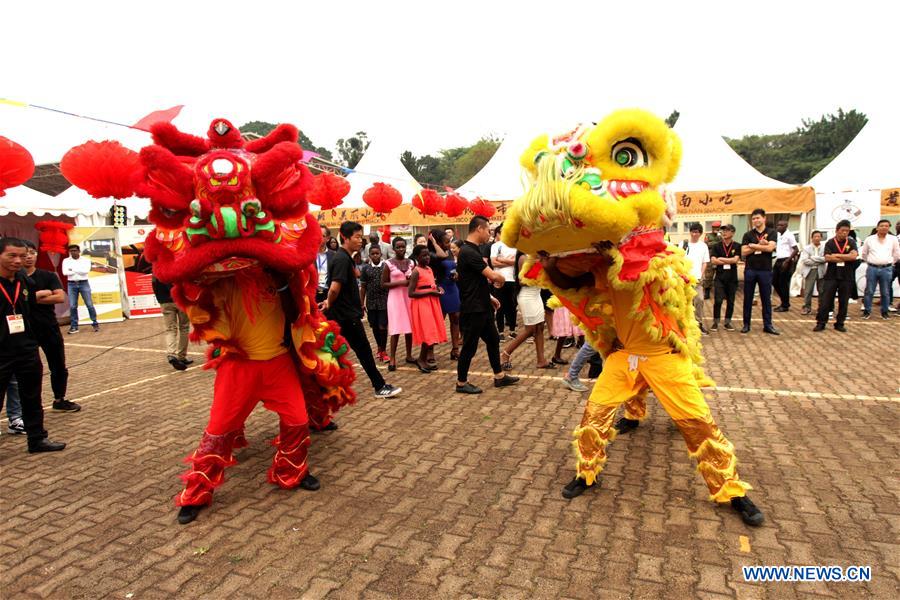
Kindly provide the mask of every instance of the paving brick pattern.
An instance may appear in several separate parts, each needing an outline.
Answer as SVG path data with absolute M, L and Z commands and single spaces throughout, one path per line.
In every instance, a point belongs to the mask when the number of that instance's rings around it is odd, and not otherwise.
M 743 477 L 756 487 L 751 496 L 766 513 L 766 525 L 748 530 L 728 508 L 711 504 L 677 430 L 654 400 L 644 426 L 614 441 L 600 487 L 569 503 L 559 493 L 573 473 L 569 434 L 580 418 L 585 396 L 564 389 L 557 378 L 534 368 L 533 345 L 523 345 L 512 358 L 524 380 L 519 386 L 468 397 L 452 393 L 455 374 L 446 346 L 438 351 L 441 371 L 427 376 L 406 368 L 385 375 L 405 393 L 392 400 L 374 400 L 363 374 L 359 404 L 339 413 L 340 430 L 314 436 L 310 462 L 323 487 L 317 493 L 281 490 L 265 482 L 278 420 L 260 407 L 247 422 L 248 448 L 241 450 L 212 506 L 189 526 L 178 526 L 171 497 L 178 492 L 183 457 L 193 449 L 205 425 L 214 375 L 197 367 L 177 374 L 165 361 L 160 319 L 113 324 L 66 338 L 72 368 L 70 398 L 85 398 L 81 414 L 46 414 L 51 437 L 70 443 L 62 454 L 27 455 L 23 437 L 0 436 L 0 563 L 4 566 L 0 587 L 4 598 L 660 598 L 895 598 L 900 596 L 900 357 L 900 321 L 858 320 L 858 305 L 851 308 L 850 333 L 811 333 L 813 322 L 798 311 L 775 317 L 784 335 L 773 339 L 757 329 L 750 335 L 722 331 L 704 339 L 709 371 L 725 390 L 707 393 L 714 415 L 737 449 Z M 745 583 L 740 566 L 755 565 L 871 565 L 873 580 L 867 583 Z M 483 351 L 473 366 L 475 383 L 488 384 L 488 365 Z

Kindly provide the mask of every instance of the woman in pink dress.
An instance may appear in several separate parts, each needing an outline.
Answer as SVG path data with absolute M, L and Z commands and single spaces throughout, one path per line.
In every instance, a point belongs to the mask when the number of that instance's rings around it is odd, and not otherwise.
M 389 289 L 387 302 L 388 320 L 388 333 L 390 337 L 390 351 L 388 371 L 396 371 L 396 352 L 400 335 L 405 335 L 406 357 L 406 363 L 417 363 L 412 357 L 412 330 L 410 322 L 410 299 L 407 291 L 410 276 L 414 268 L 414 263 L 405 257 L 406 253 L 406 241 L 400 237 L 395 237 L 392 242 L 392 246 L 395 256 L 386 261 L 387 268 L 382 270 L 382 287 Z
M 417 365 L 421 372 L 428 373 L 437 369 L 436 364 L 432 366 L 427 361 L 432 348 L 435 344 L 447 341 L 446 329 L 440 303 L 441 289 L 436 285 L 434 275 L 429 266 L 430 256 L 427 246 L 416 246 L 413 250 L 413 257 L 416 261 L 417 265 L 410 278 L 408 290 L 408 294 L 411 299 L 410 320 L 412 327 L 413 344 L 421 346 Z
M 557 338 L 556 348 L 552 359 L 552 363 L 562 365 L 568 364 L 568 361 L 563 359 L 561 355 L 562 350 L 566 345 L 567 340 L 579 338 L 579 342 L 583 343 L 584 333 L 572 323 L 570 311 L 564 307 L 554 309 L 550 327 L 551 335 Z

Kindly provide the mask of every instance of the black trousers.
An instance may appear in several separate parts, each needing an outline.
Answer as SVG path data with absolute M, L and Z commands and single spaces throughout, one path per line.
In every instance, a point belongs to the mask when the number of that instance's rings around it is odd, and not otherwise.
M 35 333 L 39 344 L 44 353 L 50 373 L 51 388 L 55 399 L 64 399 L 67 392 L 68 373 L 65 356 L 65 348 L 62 336 L 58 328 L 36 328 Z
M 505 324 L 509 331 L 514 331 L 516 327 L 517 313 L 517 307 L 516 286 L 515 282 L 506 281 L 501 288 L 493 288 L 493 294 L 500 302 L 500 308 L 496 313 L 497 331 L 502 332 Z
M 726 301 L 726 308 L 725 317 L 726 321 L 730 321 L 733 316 L 735 302 L 736 292 L 738 285 L 738 281 L 736 277 L 732 279 L 727 279 L 723 280 L 718 278 L 714 279 L 714 296 L 713 317 L 716 322 L 720 319 L 722 303 Z
M 458 362 L 458 382 L 466 382 L 471 362 L 477 350 L 479 339 L 484 341 L 487 350 L 490 363 L 494 374 L 502 374 L 499 345 L 499 336 L 492 313 L 486 312 L 480 312 L 474 313 L 462 311 L 460 315 L 460 329 L 463 337 L 463 341 Z
M 743 325 L 749 326 L 751 321 L 753 300 L 755 289 L 757 284 L 759 285 L 760 297 L 764 327 L 772 327 L 772 307 L 771 302 L 772 280 L 772 271 L 766 270 L 745 269 L 743 308 Z
M 0 408 L 2 408 L 2 401 L 5 397 L 11 378 L 15 376 L 17 380 L 22 410 L 22 417 L 29 441 L 47 438 L 47 433 L 43 426 L 43 410 L 41 402 L 41 392 L 43 368 L 38 352 L 36 348 L 33 352 L 16 356 L 0 357 Z
M 822 288 L 819 298 L 819 306 L 816 318 L 818 324 L 825 325 L 829 319 L 829 313 L 834 310 L 835 297 L 837 294 L 838 302 L 838 309 L 835 315 L 835 326 L 842 326 L 846 319 L 851 292 L 856 286 L 856 281 L 845 280 L 826 279 L 822 281 Z
M 371 309 L 367 311 L 367 319 L 372 330 L 377 347 L 382 350 L 386 348 L 388 334 L 387 333 L 388 321 L 386 309 Z
M 781 259 L 777 259 L 773 269 L 773 279 L 772 284 L 775 291 L 778 295 L 782 307 L 789 308 L 790 304 L 790 284 L 792 276 L 796 268 L 796 262 L 786 258 Z M 786 270 L 781 270 L 786 261 L 790 261 Z
M 385 385 L 385 381 L 377 368 L 369 341 L 360 318 L 346 320 L 335 320 L 341 329 L 341 333 L 347 341 L 350 347 L 354 352 L 367 375 L 374 389 L 379 390 Z

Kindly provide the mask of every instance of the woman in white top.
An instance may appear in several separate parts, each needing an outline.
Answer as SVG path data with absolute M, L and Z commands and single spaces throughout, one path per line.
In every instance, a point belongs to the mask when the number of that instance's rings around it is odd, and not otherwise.
M 544 355 L 544 324 L 545 320 L 543 303 L 540 296 L 540 288 L 521 284 L 518 296 L 518 305 L 521 310 L 525 327 L 516 337 L 509 342 L 501 353 L 502 366 L 504 370 L 512 370 L 511 355 L 529 336 L 533 336 L 538 368 L 543 369 L 554 369 L 555 365 L 546 359 Z M 517 252 L 517 271 L 523 267 L 525 260 L 525 255 Z
M 516 337 L 516 320 L 517 310 L 515 277 L 516 249 L 508 246 L 501 241 L 502 223 L 496 227 L 495 241 L 491 248 L 490 254 L 492 269 L 501 274 L 506 282 L 501 286 L 495 286 L 494 296 L 499 300 L 501 306 L 496 315 L 498 333 L 500 334 L 500 340 L 504 341 L 503 332 L 505 324 L 508 329 L 510 338 Z

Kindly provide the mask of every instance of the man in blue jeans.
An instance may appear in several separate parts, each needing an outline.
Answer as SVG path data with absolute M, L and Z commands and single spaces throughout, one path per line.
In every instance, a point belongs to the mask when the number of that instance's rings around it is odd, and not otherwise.
M 881 317 L 888 320 L 890 306 L 894 265 L 900 258 L 900 244 L 897 237 L 890 235 L 890 222 L 884 218 L 878 222 L 876 229 L 876 233 L 867 237 L 861 247 L 860 258 L 867 263 L 866 286 L 862 318 L 867 319 L 871 316 L 874 294 L 877 284 L 880 288 Z
M 772 306 L 771 302 L 772 282 L 772 255 L 776 248 L 777 233 L 775 229 L 767 226 L 765 209 L 755 208 L 751 214 L 752 229 L 744 234 L 741 246 L 741 255 L 745 261 L 743 311 L 743 326 L 741 333 L 747 334 L 750 330 L 750 326 L 755 289 L 758 283 L 762 308 L 764 332 L 773 335 L 781 335 L 772 325 Z
M 91 318 L 94 332 L 99 331 L 99 325 L 97 321 L 96 311 L 93 305 L 89 280 L 89 274 L 91 270 L 91 260 L 87 257 L 82 257 L 78 245 L 73 244 L 68 247 L 69 257 L 63 260 L 62 267 L 62 272 L 68 281 L 68 293 L 70 309 L 70 325 L 69 334 L 78 333 L 78 297 L 80 293 Z

